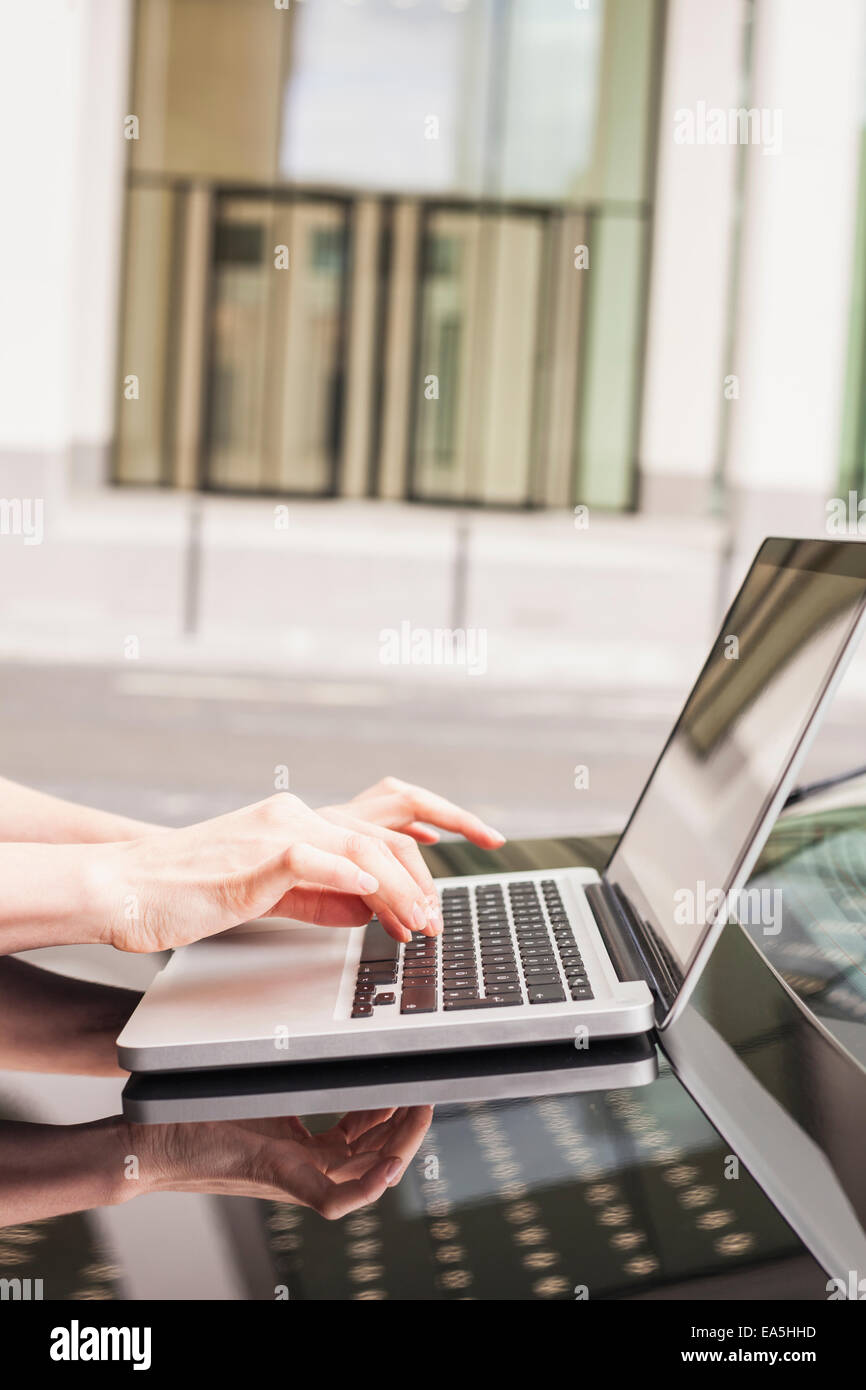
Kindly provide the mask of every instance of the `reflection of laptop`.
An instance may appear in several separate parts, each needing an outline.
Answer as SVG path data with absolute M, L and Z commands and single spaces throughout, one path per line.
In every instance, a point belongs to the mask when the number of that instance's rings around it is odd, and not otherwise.
M 769 539 L 762 545 L 603 875 L 583 869 L 494 874 L 439 881 L 446 930 L 438 940 L 420 936 L 400 947 L 376 923 L 347 932 L 272 920 L 250 923 L 178 950 L 151 986 L 118 1039 L 120 1063 L 133 1071 L 164 1071 L 358 1057 L 635 1034 L 668 1025 L 687 1001 L 725 921 L 732 895 L 741 890 L 786 797 L 807 743 L 860 633 L 866 610 L 866 546 L 858 542 Z
M 649 1085 L 659 1074 L 657 1052 L 647 1033 L 630 1037 L 595 1041 L 591 1049 L 580 1050 L 555 1043 L 525 1047 L 487 1047 L 463 1053 L 441 1051 L 381 1057 L 370 1067 L 351 1061 L 166 1073 L 131 1076 L 123 1089 L 123 1115 L 134 1124 L 251 1119 L 296 1114 L 305 1116 L 421 1104 L 497 1103 L 532 1098 L 581 1094 Z

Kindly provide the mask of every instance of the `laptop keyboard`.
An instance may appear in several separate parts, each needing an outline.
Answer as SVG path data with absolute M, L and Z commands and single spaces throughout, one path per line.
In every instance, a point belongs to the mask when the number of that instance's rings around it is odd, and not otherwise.
M 491 883 L 446 887 L 441 894 L 444 932 L 437 938 L 418 935 L 403 946 L 392 939 L 375 917 L 366 929 L 352 1010 L 352 1018 L 373 1018 L 376 1006 L 399 1003 L 401 1015 L 470 1011 L 527 1004 L 535 1005 L 590 1000 L 594 997 L 556 882 L 547 878 L 539 883 L 523 880 L 505 884 Z

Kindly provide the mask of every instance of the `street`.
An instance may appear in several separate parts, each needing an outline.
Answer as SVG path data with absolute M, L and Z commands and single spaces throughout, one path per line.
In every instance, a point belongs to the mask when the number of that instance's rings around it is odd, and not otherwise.
M 166 824 L 189 823 L 265 797 L 274 790 L 280 768 L 287 770 L 289 788 L 314 806 L 345 798 L 388 773 L 425 785 L 475 810 L 510 837 L 571 834 L 614 829 L 622 824 L 664 740 L 685 692 L 611 692 L 493 687 L 487 680 L 448 684 L 319 679 L 144 668 L 134 661 L 119 667 L 6 663 L 0 666 L 0 773 L 65 797 Z M 800 780 L 810 780 L 866 763 L 866 731 L 857 702 L 840 698 L 831 710 Z M 575 768 L 585 767 L 587 785 L 575 788 Z

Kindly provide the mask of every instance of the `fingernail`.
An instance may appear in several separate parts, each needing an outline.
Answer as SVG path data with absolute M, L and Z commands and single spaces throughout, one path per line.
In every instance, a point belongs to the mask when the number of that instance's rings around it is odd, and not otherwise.
M 485 824 L 484 828 L 490 836 L 497 840 L 501 844 L 505 843 L 506 837 L 497 830 L 490 826 Z
M 442 923 L 441 914 L 437 903 L 436 905 L 428 899 L 427 920 L 431 933 L 437 935 L 441 933 L 442 929 Z
M 398 1177 L 402 1168 L 402 1161 L 398 1158 L 394 1158 L 388 1164 L 386 1171 L 386 1183 L 389 1187 L 394 1184 Z
M 363 894 L 371 894 L 377 892 L 379 885 L 378 880 L 367 872 L 363 871 L 359 873 L 358 879 L 359 891 Z
M 424 930 L 428 923 L 427 912 L 425 907 L 421 903 L 416 903 L 413 912 L 413 920 L 416 926 L 420 930 Z

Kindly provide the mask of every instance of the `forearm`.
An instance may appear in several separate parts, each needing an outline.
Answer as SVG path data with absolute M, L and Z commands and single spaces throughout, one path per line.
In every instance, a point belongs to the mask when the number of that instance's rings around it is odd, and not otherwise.
M 96 843 L 131 839 L 160 827 L 60 799 L 0 777 L 0 842 L 36 842 L 58 844 Z
M 142 1183 L 135 1178 L 136 1165 L 128 1161 L 134 1156 L 130 1128 L 119 1116 L 84 1125 L 60 1126 L 14 1122 L 0 1123 L 0 1227 L 122 1202 L 142 1191 Z
M 99 943 L 105 939 L 105 922 L 101 920 L 100 873 L 97 850 L 89 845 L 13 844 L 0 844 L 0 955 L 52 945 Z

